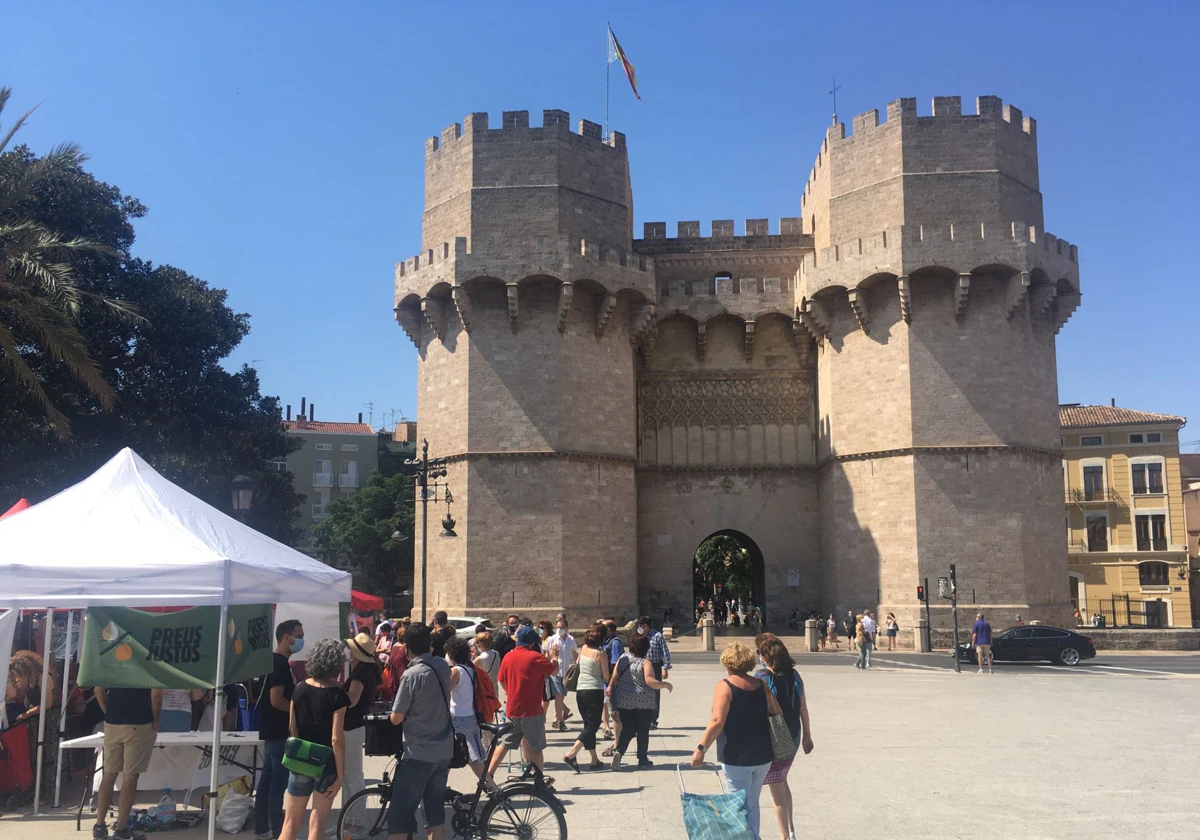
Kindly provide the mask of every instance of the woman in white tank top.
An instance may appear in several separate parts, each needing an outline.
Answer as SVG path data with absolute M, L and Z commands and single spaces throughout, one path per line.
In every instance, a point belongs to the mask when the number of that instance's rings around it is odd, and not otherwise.
M 450 711 L 454 732 L 464 734 L 468 745 L 469 765 L 478 778 L 484 771 L 483 759 L 484 755 L 481 733 L 475 713 L 474 698 L 476 676 L 468 642 L 462 639 L 453 639 L 447 646 L 446 658 L 451 667 Z

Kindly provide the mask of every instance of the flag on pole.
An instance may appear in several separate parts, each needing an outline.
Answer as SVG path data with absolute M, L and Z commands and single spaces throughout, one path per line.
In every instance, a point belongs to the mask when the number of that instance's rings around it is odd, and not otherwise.
M 640 100 L 637 88 L 637 80 L 634 66 L 630 62 L 615 36 L 610 25 L 608 31 L 608 63 L 610 64 L 615 61 L 620 61 L 636 98 Z

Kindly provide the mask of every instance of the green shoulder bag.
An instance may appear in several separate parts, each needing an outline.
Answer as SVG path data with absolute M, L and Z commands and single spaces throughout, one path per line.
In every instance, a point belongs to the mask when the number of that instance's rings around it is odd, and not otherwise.
M 296 737 L 290 737 L 285 741 L 284 755 L 281 762 L 283 766 L 293 773 L 311 778 L 318 779 L 324 774 L 329 763 L 333 756 L 333 751 L 331 747 L 313 743 Z

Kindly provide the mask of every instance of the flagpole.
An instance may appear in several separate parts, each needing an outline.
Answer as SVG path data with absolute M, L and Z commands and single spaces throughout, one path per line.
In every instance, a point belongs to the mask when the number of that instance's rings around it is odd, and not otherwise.
M 611 48 L 611 25 L 607 23 L 606 40 L 606 84 L 605 107 L 605 123 L 604 136 L 606 140 L 609 135 L 609 100 L 611 65 L 611 60 L 608 53 Z
M 609 135 L 609 95 L 610 83 L 611 63 L 606 62 L 606 69 L 605 124 L 605 138 L 607 139 Z

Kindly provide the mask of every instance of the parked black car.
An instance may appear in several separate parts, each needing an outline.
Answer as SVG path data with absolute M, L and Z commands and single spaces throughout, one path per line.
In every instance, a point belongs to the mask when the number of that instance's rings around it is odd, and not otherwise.
M 992 652 L 994 662 L 1043 661 L 1070 666 L 1077 665 L 1080 661 L 1096 657 L 1096 651 L 1091 639 L 1075 632 L 1045 625 L 1013 627 L 993 636 Z M 959 644 L 958 657 L 961 662 L 977 663 L 976 651 L 969 641 Z

